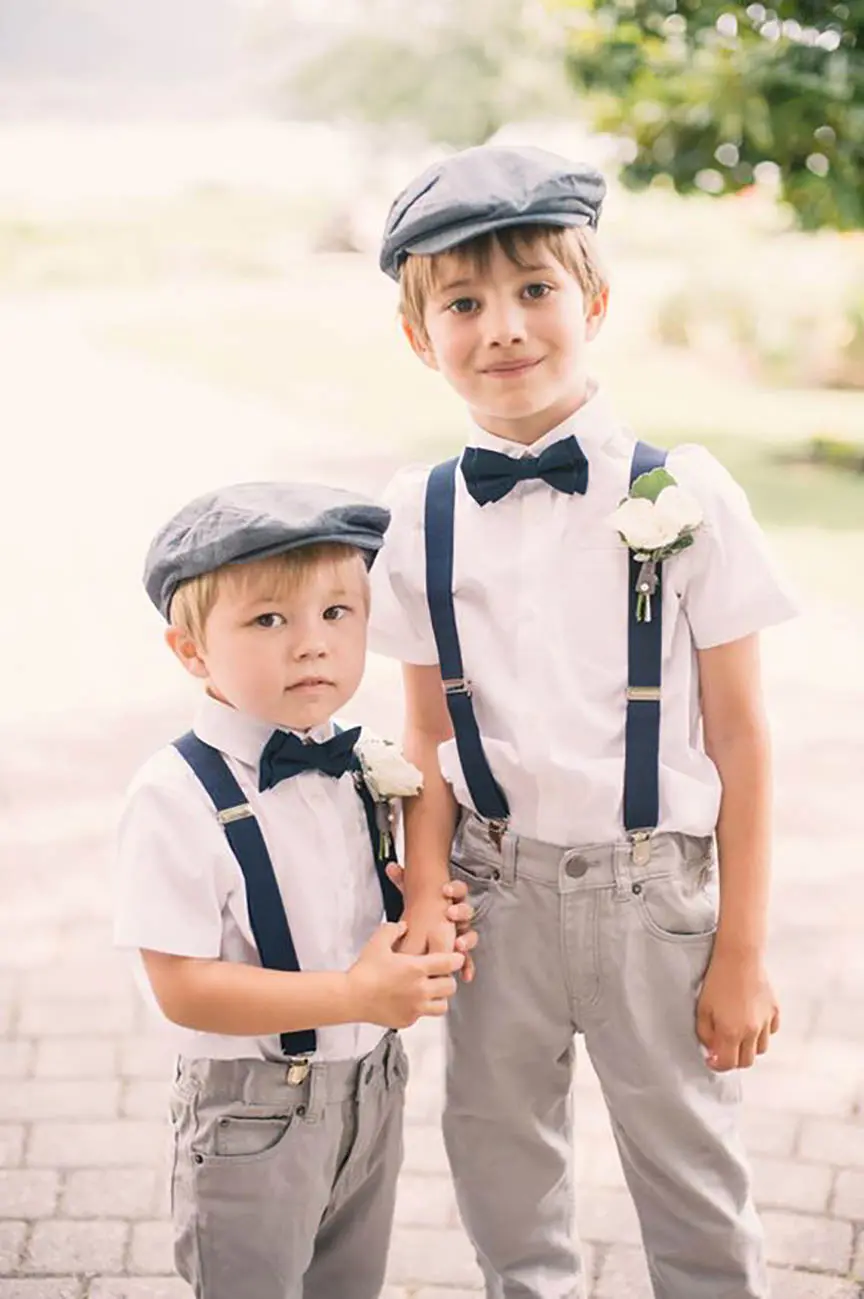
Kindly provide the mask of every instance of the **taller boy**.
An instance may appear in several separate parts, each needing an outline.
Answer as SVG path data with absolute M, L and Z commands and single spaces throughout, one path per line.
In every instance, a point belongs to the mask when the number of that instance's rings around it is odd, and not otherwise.
M 448 1019 L 446 1139 L 463 1219 L 475 1245 L 490 1299 L 576 1299 L 584 1293 L 574 1236 L 570 1104 L 574 1033 L 581 1033 L 603 1088 L 629 1188 L 636 1203 L 656 1299 L 760 1299 L 767 1294 L 760 1232 L 736 1126 L 738 1076 L 766 1047 L 779 1015 L 763 966 L 769 870 L 769 747 L 760 694 L 757 632 L 795 612 L 771 569 L 744 495 L 717 462 L 699 446 L 680 446 L 668 456 L 668 471 L 699 505 L 681 518 L 681 552 L 645 569 L 623 542 L 612 516 L 636 479 L 664 463 L 665 455 L 633 440 L 588 378 L 585 355 L 606 314 L 608 293 L 593 236 L 606 188 L 599 173 L 538 150 L 488 147 L 462 152 L 426 171 L 399 196 L 389 213 L 381 267 L 400 282 L 405 331 L 414 351 L 465 400 L 476 427 L 458 461 L 397 476 L 388 495 L 394 521 L 373 578 L 373 645 L 403 661 L 407 700 L 407 753 L 424 770 L 425 789 L 406 814 L 406 906 L 411 950 L 434 950 L 452 943 L 439 898 L 448 870 L 469 883 L 483 940 L 476 981 L 460 990 Z M 669 534 L 659 530 L 638 544 L 656 550 Z

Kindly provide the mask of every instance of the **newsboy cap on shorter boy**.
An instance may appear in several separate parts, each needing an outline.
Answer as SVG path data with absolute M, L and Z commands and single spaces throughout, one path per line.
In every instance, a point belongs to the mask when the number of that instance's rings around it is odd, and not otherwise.
M 254 561 L 308 545 L 337 542 L 356 547 L 364 553 L 368 566 L 381 546 L 390 520 L 390 511 L 348 490 L 316 484 L 268 482 L 232 485 L 202 495 L 185 506 L 163 526 L 152 541 L 145 561 L 144 582 L 149 597 L 167 620 L 171 601 L 179 583 L 227 565 Z
M 596 227 L 606 190 L 604 179 L 596 169 L 535 147 L 478 146 L 460 152 L 434 164 L 411 182 L 394 201 L 387 219 L 380 256 L 380 268 L 395 280 L 408 254 L 439 254 L 465 241 L 504 227 L 531 224 Z

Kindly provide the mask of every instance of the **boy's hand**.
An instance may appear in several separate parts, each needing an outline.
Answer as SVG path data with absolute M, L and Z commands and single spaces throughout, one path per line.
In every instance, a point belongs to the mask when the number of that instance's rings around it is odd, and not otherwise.
M 696 1033 L 707 1052 L 707 1065 L 718 1071 L 751 1067 L 757 1055 L 766 1053 L 771 1035 L 779 1029 L 779 1008 L 761 961 L 736 953 L 715 950 L 705 977 L 697 1008 Z
M 356 1020 L 396 1028 L 408 1027 L 422 1016 L 440 1016 L 446 1012 L 447 1002 L 456 992 L 457 984 L 454 975 L 464 964 L 465 955 L 453 951 L 411 956 L 393 950 L 407 931 L 406 923 L 383 924 L 367 943 L 347 975 Z
M 467 955 L 460 977 L 465 982 L 472 982 L 475 972 L 474 962 L 470 954 L 478 942 L 477 932 L 472 928 L 474 908 L 467 900 L 468 887 L 462 880 L 450 880 L 443 887 L 443 897 L 446 904 L 443 915 L 444 921 L 455 927 L 455 943 L 450 943 L 450 931 L 440 933 L 439 946 L 420 945 L 419 929 L 423 921 L 421 916 L 417 925 L 409 918 L 409 936 L 400 946 L 401 951 L 418 953 L 438 950 L 445 951 L 454 949 Z M 402 892 L 404 880 L 404 869 L 396 862 L 387 865 L 386 874 Z M 440 922 L 440 916 L 438 920 L 433 919 L 433 928 Z

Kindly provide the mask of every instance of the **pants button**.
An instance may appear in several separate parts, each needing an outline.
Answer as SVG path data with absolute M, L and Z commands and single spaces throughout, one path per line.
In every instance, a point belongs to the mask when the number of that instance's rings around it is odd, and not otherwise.
M 586 860 L 579 858 L 572 858 L 565 863 L 565 873 L 572 878 L 580 878 L 584 876 L 589 868 L 589 864 Z

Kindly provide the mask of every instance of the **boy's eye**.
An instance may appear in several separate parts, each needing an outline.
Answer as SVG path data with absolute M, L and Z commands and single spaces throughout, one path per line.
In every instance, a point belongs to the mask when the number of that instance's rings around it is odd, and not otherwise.
M 524 295 L 530 299 L 534 300 L 538 300 L 548 295 L 551 291 L 551 286 L 545 283 L 539 282 L 526 285 L 523 291 Z
M 286 620 L 281 614 L 274 612 L 269 612 L 258 615 L 254 620 L 254 624 L 263 628 L 268 629 L 274 628 L 285 625 Z
M 463 297 L 457 299 L 450 303 L 447 309 L 455 314 L 468 314 L 477 308 L 479 304 L 476 299 L 469 297 Z
M 351 612 L 350 608 L 345 605 L 333 605 L 325 609 L 323 615 L 324 620 L 329 621 L 334 621 L 339 620 Z

